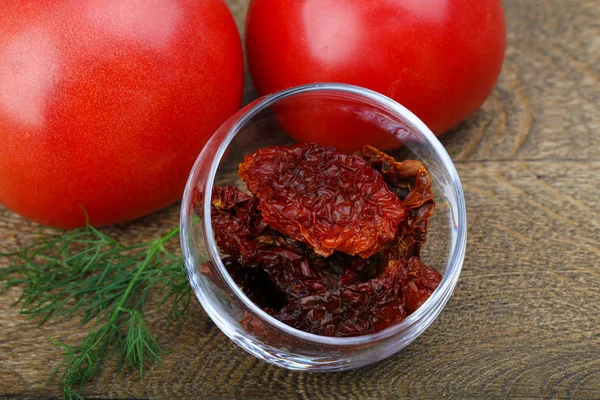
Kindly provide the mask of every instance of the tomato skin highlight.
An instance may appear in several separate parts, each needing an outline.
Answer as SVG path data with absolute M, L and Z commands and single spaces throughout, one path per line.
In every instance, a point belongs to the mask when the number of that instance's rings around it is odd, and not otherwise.
M 43 224 L 63 228 L 74 228 L 85 224 L 87 211 L 91 225 L 100 226 L 132 220 L 161 209 L 179 199 L 192 165 L 208 138 L 241 104 L 243 85 L 243 59 L 239 33 L 227 5 L 221 0 L 186 1 L 181 0 L 89 0 L 78 2 L 63 0 L 11 1 L 0 7 L 0 148 L 0 204 L 25 217 Z
M 317 82 L 338 82 L 361 86 L 374 90 L 394 99 L 414 113 L 437 135 L 445 133 L 479 108 L 492 91 L 502 66 L 505 49 L 505 23 L 501 0 L 339 0 L 333 1 L 311 0 L 252 0 L 246 20 L 246 46 L 250 70 L 258 92 L 263 95 L 294 86 Z M 360 140 L 361 132 L 323 131 L 318 127 L 328 123 L 317 118 L 313 126 L 293 124 L 289 133 L 300 140 L 331 145 L 336 142 L 358 149 L 362 144 L 369 144 L 386 149 L 386 143 L 370 143 L 366 140 Z M 330 134 L 334 138 L 322 138 Z

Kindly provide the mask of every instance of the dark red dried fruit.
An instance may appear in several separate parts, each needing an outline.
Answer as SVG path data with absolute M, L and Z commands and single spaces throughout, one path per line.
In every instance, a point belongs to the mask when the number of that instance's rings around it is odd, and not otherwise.
M 239 174 L 255 197 L 250 196 L 233 187 L 214 189 L 211 207 L 213 228 L 217 244 L 224 254 L 223 263 L 237 284 L 251 300 L 272 316 L 295 328 L 321 335 L 345 337 L 377 332 L 401 321 L 425 302 L 438 286 L 442 278 L 438 272 L 422 263 L 419 257 L 420 248 L 426 239 L 428 224 L 435 204 L 427 170 L 420 162 L 411 160 L 401 162 L 367 145 L 355 157 L 340 153 L 332 148 L 309 144 L 286 147 L 272 147 L 260 150 L 248 156 L 240 166 Z M 261 321 L 249 314 L 243 322 L 246 329 L 264 333 Z M 201 196 L 194 195 L 194 208 L 198 214 Z
M 419 256 L 421 247 L 426 240 L 428 221 L 432 214 L 435 206 L 434 198 L 427 169 L 420 161 L 408 160 L 399 163 L 392 157 L 370 146 L 364 146 L 360 155 L 371 166 L 382 173 L 385 181 L 391 190 L 396 193 L 408 210 L 408 216 L 401 235 L 402 239 L 399 245 L 403 250 L 405 259 L 415 256 Z
M 212 223 L 216 241 L 220 249 L 243 267 L 248 268 L 254 268 L 259 267 L 266 271 L 275 287 L 286 295 L 291 300 L 325 290 L 326 286 L 318 274 L 314 272 L 306 257 L 290 248 L 282 247 L 275 247 L 271 245 L 285 242 L 284 238 L 276 241 L 275 232 L 271 231 L 271 235 L 260 236 L 268 228 L 263 222 L 261 216 L 256 207 L 256 199 L 245 194 L 233 187 L 229 186 L 221 189 L 215 188 L 212 198 Z M 242 285 L 240 281 L 235 282 Z
M 268 273 L 259 268 L 244 268 L 231 257 L 227 257 L 222 260 L 225 267 L 236 283 L 249 298 L 252 301 L 270 314 L 274 314 L 276 309 L 277 311 L 287 303 L 285 294 L 277 289 L 270 279 Z
M 441 274 L 431 267 L 424 265 L 418 257 L 411 257 L 408 263 L 402 272 L 401 282 L 402 286 L 402 292 L 405 298 L 405 307 L 408 313 L 413 313 L 428 299 L 438 286 L 442 279 Z
M 288 147 L 276 146 L 259 150 L 246 157 L 239 169 L 239 175 L 247 184 L 248 188 L 259 200 L 258 206 L 261 211 L 263 219 L 268 225 L 293 239 L 307 243 L 320 255 L 329 256 L 336 250 L 352 255 L 359 255 L 366 258 L 382 249 L 395 238 L 399 225 L 405 217 L 405 209 L 401 201 L 390 191 L 379 173 L 358 157 L 338 152 L 334 148 L 308 144 L 302 144 Z
M 228 186 L 224 188 L 214 188 L 212 196 L 211 217 L 213 230 L 215 234 L 215 239 L 221 251 L 235 258 L 239 263 L 243 264 L 243 261 L 253 257 L 253 252 L 256 246 L 250 239 L 264 231 L 267 227 L 262 220 L 260 213 L 257 209 L 257 199 L 249 196 L 240 191 L 236 187 Z
M 361 282 L 330 290 L 323 293 L 308 296 L 290 303 L 274 316 L 278 319 L 291 326 L 304 331 L 320 335 L 341 337 L 362 335 L 377 332 L 403 320 L 407 314 L 404 308 L 404 302 L 401 290 L 401 278 L 403 269 L 406 264 L 405 260 L 391 260 L 379 276 L 366 282 Z

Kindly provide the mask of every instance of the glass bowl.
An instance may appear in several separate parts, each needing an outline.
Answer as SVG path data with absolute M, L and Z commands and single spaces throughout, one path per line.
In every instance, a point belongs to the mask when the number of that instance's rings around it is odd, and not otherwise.
M 373 363 L 394 354 L 413 341 L 435 320 L 453 292 L 462 267 L 466 244 L 466 214 L 463 193 L 457 172 L 445 149 L 423 122 L 401 105 L 378 93 L 359 87 L 341 84 L 325 83 L 300 86 L 258 99 L 237 112 L 213 135 L 197 159 L 186 186 L 181 209 L 181 241 L 188 276 L 192 289 L 206 312 L 218 327 L 235 343 L 253 355 L 278 366 L 294 370 L 327 371 L 347 370 Z M 213 186 L 233 185 L 244 191 L 246 186 L 237 175 L 238 166 L 244 156 L 256 150 L 270 145 L 295 143 L 287 132 L 300 139 L 310 137 L 311 132 L 317 132 L 330 144 L 346 150 L 361 136 L 368 143 L 388 148 L 401 147 L 389 153 L 399 159 L 420 159 L 429 171 L 437 206 L 430 221 L 428 239 L 421 252 L 423 262 L 437 269 L 443 276 L 440 285 L 421 307 L 401 322 L 377 333 L 361 336 L 340 338 L 315 335 L 295 329 L 273 318 L 249 300 L 225 270 L 212 232 L 210 202 Z M 245 330 L 242 321 L 248 315 L 263 326 L 258 332 Z M 325 136 L 329 132 L 343 132 L 344 140 L 332 134 Z M 198 202 L 199 216 L 193 211 L 193 201 Z

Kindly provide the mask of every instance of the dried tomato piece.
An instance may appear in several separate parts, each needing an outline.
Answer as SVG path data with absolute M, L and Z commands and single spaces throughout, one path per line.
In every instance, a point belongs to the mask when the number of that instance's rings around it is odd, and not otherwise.
M 289 237 L 284 235 L 270 228 L 263 232 L 259 235 L 255 237 L 256 242 L 263 247 L 274 247 L 285 248 L 290 249 L 296 252 L 301 254 L 306 255 L 311 253 L 310 248 L 306 244 L 293 240 Z
M 376 332 L 398 323 L 415 311 L 428 299 L 441 282 L 442 276 L 434 269 L 423 264 L 419 257 L 411 257 L 408 263 L 405 259 L 390 258 L 379 276 L 368 281 L 347 285 L 291 302 L 274 315 L 278 319 L 295 328 L 320 335 L 341 337 L 362 335 Z
M 284 293 L 289 299 L 294 300 L 301 297 L 326 290 L 326 286 L 318 274 L 314 272 L 307 258 L 292 248 L 278 247 L 272 245 L 288 243 L 288 247 L 292 247 L 289 240 L 282 237 L 277 237 L 278 233 L 268 229 L 256 207 L 257 199 L 245 194 L 234 187 L 228 186 L 224 188 L 215 188 L 213 192 L 211 209 L 213 230 L 215 234 L 215 239 L 220 249 L 238 263 L 241 268 L 262 268 L 268 275 L 276 289 Z
M 316 253 L 312 247 L 301 242 L 291 240 L 288 236 L 279 235 L 272 233 L 264 233 L 256 237 L 256 241 L 263 245 L 289 248 L 306 257 L 313 269 L 321 278 L 328 289 L 344 286 L 354 283 L 366 281 L 376 276 L 380 265 L 378 254 L 365 259 L 359 256 L 353 256 L 337 251 L 328 257 L 324 257 Z
M 433 268 L 425 265 L 418 257 L 411 257 L 403 271 L 401 281 L 402 292 L 405 298 L 405 304 L 406 310 L 410 313 L 415 311 L 428 299 L 438 286 L 442 279 L 442 275 Z
M 421 247 L 426 240 L 428 221 L 432 214 L 435 206 L 434 198 L 427 169 L 419 160 L 409 160 L 398 162 L 392 157 L 370 146 L 364 146 L 359 155 L 373 168 L 381 172 L 390 189 L 401 199 L 404 205 L 408 209 L 407 221 L 402 227 L 400 246 L 403 250 L 404 257 L 407 259 L 413 256 L 419 256 Z
M 292 250 L 283 248 L 272 248 L 268 249 L 259 249 L 254 263 L 264 269 L 268 274 L 275 287 L 286 294 L 289 301 L 293 301 L 299 298 L 325 291 L 327 288 L 321 277 L 315 272 L 306 258 L 300 254 Z
M 307 243 L 320 255 L 329 256 L 336 250 L 365 258 L 379 251 L 395 238 L 399 226 L 406 216 L 405 208 L 400 200 L 388 188 L 381 175 L 360 158 L 339 152 L 333 148 L 310 144 L 301 144 L 288 147 L 277 146 L 261 149 L 247 156 L 239 168 L 239 175 L 259 201 L 258 207 L 265 222 L 273 228 L 295 240 Z
M 247 295 L 250 300 L 272 316 L 287 303 L 286 295 L 277 289 L 270 279 L 268 274 L 262 269 L 258 268 L 243 268 L 233 257 L 225 257 L 221 259 L 225 268 L 238 287 Z M 207 262 L 199 266 L 199 272 L 210 279 L 219 288 L 225 290 L 225 284 L 215 273 L 215 268 L 211 262 Z
M 290 249 L 306 257 L 312 268 L 319 277 L 327 289 L 338 287 L 338 281 L 343 273 L 346 263 L 340 264 L 339 257 L 334 256 L 344 253 L 336 252 L 333 256 L 326 258 L 318 254 L 307 244 L 293 240 L 289 237 L 274 231 L 257 236 L 255 240 L 264 246 L 269 246 L 280 247 Z M 356 258 L 363 260 L 363 258 L 344 255 L 351 259 Z M 339 261 L 337 263 L 333 260 Z
M 211 220 L 216 242 L 222 252 L 236 258 L 238 262 L 243 264 L 243 261 L 254 257 L 254 253 L 256 246 L 250 239 L 259 234 L 267 228 L 257 208 L 257 199 L 253 198 L 231 186 L 227 186 L 223 188 L 214 188 L 211 200 Z
M 443 278 L 438 272 L 422 263 L 419 257 L 420 246 L 426 241 L 428 222 L 435 204 L 427 170 L 420 162 L 412 160 L 400 162 L 372 147 L 365 146 L 357 156 L 342 154 L 329 147 L 306 144 L 287 147 L 272 147 L 260 150 L 247 157 L 240 167 L 239 174 L 255 197 L 250 196 L 233 187 L 215 188 L 211 202 L 212 222 L 216 242 L 224 254 L 223 263 L 236 283 L 252 301 L 272 316 L 295 328 L 321 335 L 342 337 L 374 333 L 397 323 L 416 310 L 429 298 Z M 246 329 L 257 333 L 263 329 L 261 322 L 248 314 L 243 322 Z M 200 193 L 194 193 L 194 210 L 200 212 Z
M 407 316 L 401 291 L 401 280 L 402 272 L 406 264 L 405 260 L 391 260 L 379 276 L 366 282 L 361 282 L 302 298 L 285 306 L 274 316 L 279 320 L 297 329 L 320 335 L 342 337 L 362 335 L 377 332 L 401 321 Z
M 284 293 L 277 289 L 270 279 L 269 275 L 263 270 L 259 268 L 243 268 L 237 261 L 230 257 L 226 257 L 222 260 L 226 269 L 241 290 L 247 295 L 249 299 L 270 314 L 274 314 L 276 310 L 280 309 L 287 303 L 286 298 Z
M 361 282 L 365 282 L 376 277 L 378 274 L 382 264 L 381 257 L 377 254 L 365 259 L 358 257 L 352 257 L 336 253 L 337 257 L 329 257 L 332 259 L 330 264 L 329 269 L 342 269 L 342 273 L 338 275 L 337 286 L 342 287 Z

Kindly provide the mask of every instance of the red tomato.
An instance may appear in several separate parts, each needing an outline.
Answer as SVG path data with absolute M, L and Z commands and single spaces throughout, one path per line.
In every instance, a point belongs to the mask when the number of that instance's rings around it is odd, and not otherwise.
M 80 226 L 85 222 L 84 207 L 93 225 L 106 225 L 134 219 L 158 210 L 179 199 L 192 164 L 209 137 L 240 106 L 243 86 L 243 60 L 240 40 L 235 23 L 223 0 L 186 1 L 182 0 L 33 0 L 3 2 L 0 13 L 0 203 L 26 217 L 44 224 L 65 228 Z
M 315 82 L 341 82 L 365 87 L 387 95 L 402 104 L 418 116 L 437 134 L 442 134 L 457 124 L 478 108 L 492 91 L 502 65 L 505 47 L 505 26 L 501 0 L 337 0 L 333 1 L 313 0 L 252 0 L 247 16 L 246 43 L 249 64 L 254 82 L 260 94 L 272 93 L 293 86 Z M 283 123 L 292 127 L 291 134 L 305 141 L 343 142 L 346 146 L 361 145 L 368 133 L 355 132 L 344 124 L 342 129 L 333 129 L 320 118 L 307 118 L 303 125 Z

